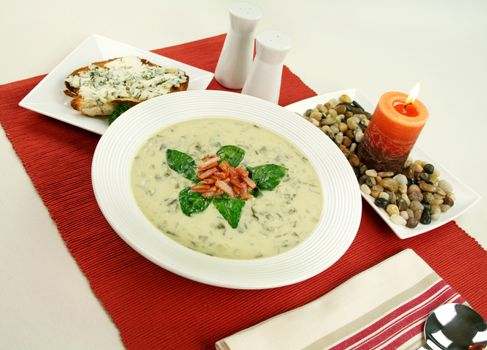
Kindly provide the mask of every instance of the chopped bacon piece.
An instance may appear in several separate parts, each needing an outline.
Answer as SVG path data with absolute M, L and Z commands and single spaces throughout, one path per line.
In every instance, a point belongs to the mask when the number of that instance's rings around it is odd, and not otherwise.
M 257 187 L 254 181 L 249 178 L 249 172 L 243 164 L 235 168 L 226 161 L 219 163 L 220 159 L 217 155 L 207 155 L 202 158 L 202 162 L 198 168 L 198 177 L 201 181 L 191 188 L 195 191 L 200 192 L 205 198 L 216 197 L 221 197 L 224 193 L 232 197 L 237 197 L 245 200 L 254 198 L 250 192 L 253 189 Z
M 207 185 L 195 185 L 191 187 L 191 190 L 195 192 L 200 192 L 200 193 L 204 192 L 208 192 L 211 188 L 211 186 Z
M 199 182 L 202 184 L 204 184 L 209 185 L 214 184 L 216 180 L 212 178 L 206 178 L 203 180 Z
M 217 170 L 216 168 L 212 168 L 198 174 L 198 178 L 202 180 L 206 178 L 207 178 L 218 171 Z
M 240 176 L 244 177 L 248 177 L 249 173 L 245 168 L 243 165 L 239 165 L 236 169 L 236 171 Z
M 233 191 L 235 192 L 233 193 L 240 195 L 241 190 L 240 186 L 231 186 Z
M 227 178 L 227 175 L 223 172 L 216 172 L 212 175 L 216 178 L 221 180 Z
M 255 182 L 248 177 L 243 177 L 242 179 L 248 186 L 249 187 L 253 189 L 257 187 L 256 186 Z
M 241 186 L 242 183 L 235 177 L 233 178 L 231 178 L 230 181 L 231 184 L 238 187 L 242 187 Z
M 228 162 L 224 161 L 223 161 L 219 164 L 219 168 L 224 171 L 227 175 L 228 176 L 237 176 L 237 172 L 235 170 Z
M 213 157 L 204 161 L 198 168 L 199 171 L 203 171 L 217 166 L 218 164 L 219 157 Z
M 219 180 L 215 182 L 215 184 L 217 188 L 221 189 L 222 191 L 231 197 L 235 197 L 235 194 L 233 190 L 226 182 Z
M 247 190 L 247 187 L 242 187 L 240 193 L 239 193 L 242 199 L 247 200 L 245 199 L 249 199 L 249 194 Z
M 213 155 L 209 154 L 205 156 L 201 159 L 204 161 L 209 159 L 212 158 L 218 157 L 217 155 Z

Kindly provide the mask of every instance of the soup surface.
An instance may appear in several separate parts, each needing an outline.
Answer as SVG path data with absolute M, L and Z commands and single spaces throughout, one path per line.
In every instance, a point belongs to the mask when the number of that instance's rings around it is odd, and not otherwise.
M 180 123 L 164 128 L 148 139 L 135 156 L 131 171 L 131 178 L 133 193 L 137 203 L 143 213 L 158 229 L 169 237 L 189 248 L 213 256 L 237 259 L 249 259 L 273 256 L 293 248 L 308 237 L 318 222 L 322 211 L 322 192 L 318 177 L 311 164 L 305 156 L 286 140 L 266 129 L 250 123 L 234 120 L 214 118 L 203 118 Z M 217 150 L 224 145 L 236 145 L 245 151 L 245 156 L 241 164 L 251 167 L 272 163 L 288 168 L 286 174 L 272 191 L 262 191 L 262 195 L 245 201 L 237 229 L 232 228 L 212 203 L 202 212 L 187 217 L 181 210 L 178 196 L 181 191 L 193 183 L 169 167 L 166 157 L 167 149 L 177 150 L 191 156 L 197 165 L 204 156 L 216 154 Z

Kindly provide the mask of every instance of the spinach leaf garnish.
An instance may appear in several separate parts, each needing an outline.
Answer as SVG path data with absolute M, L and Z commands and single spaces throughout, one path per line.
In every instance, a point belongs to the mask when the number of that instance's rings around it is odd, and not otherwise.
M 234 229 L 238 227 L 239 222 L 243 208 L 245 205 L 245 201 L 240 199 L 233 198 L 231 197 L 225 196 L 223 197 L 214 199 L 213 202 L 216 208 L 225 219 L 230 225 Z
M 191 191 L 191 187 L 185 187 L 179 194 L 179 201 L 181 209 L 184 214 L 188 216 L 192 216 L 194 214 L 202 212 L 208 207 L 211 202 L 211 198 L 205 198 L 198 192 Z
M 227 161 L 231 166 L 236 167 L 239 165 L 244 158 L 245 154 L 244 150 L 236 146 L 230 145 L 226 145 L 222 147 L 217 151 L 217 154 L 220 158 L 223 161 Z
M 175 150 L 171 149 L 167 149 L 166 154 L 167 162 L 169 167 L 173 170 L 184 176 L 186 178 L 190 180 L 195 182 L 197 181 L 196 170 L 196 164 L 194 160 L 188 154 Z
M 112 113 L 109 117 L 108 119 L 108 123 L 109 125 L 115 121 L 119 116 L 132 107 L 133 106 L 127 103 L 122 103 L 117 105 Z
M 251 168 L 250 167 L 251 176 L 252 180 L 256 183 L 258 188 L 262 190 L 266 190 L 270 191 L 274 189 L 280 182 L 287 172 L 287 168 L 274 164 L 267 164 Z

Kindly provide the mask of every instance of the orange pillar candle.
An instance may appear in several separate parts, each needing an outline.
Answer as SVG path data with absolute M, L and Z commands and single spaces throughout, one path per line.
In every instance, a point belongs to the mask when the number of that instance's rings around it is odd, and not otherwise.
M 381 96 L 381 97 L 360 144 L 358 150 L 358 155 L 361 161 L 370 169 L 374 169 L 378 171 L 390 171 L 397 172 L 401 171 L 404 164 L 422 129 L 428 118 L 428 111 L 424 104 L 410 96 L 400 92 L 388 92 Z

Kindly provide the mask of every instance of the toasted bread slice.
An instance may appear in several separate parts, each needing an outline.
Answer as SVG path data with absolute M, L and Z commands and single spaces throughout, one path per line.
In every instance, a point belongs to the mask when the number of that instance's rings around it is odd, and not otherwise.
M 141 58 L 128 56 L 93 63 L 88 66 L 82 67 L 72 72 L 64 81 L 66 89 L 64 93 L 68 96 L 73 97 L 70 106 L 87 116 L 93 117 L 110 115 L 118 104 L 125 103 L 133 105 L 154 97 L 174 92 L 188 90 L 189 78 L 186 73 L 177 68 L 167 68 L 160 66 Z

